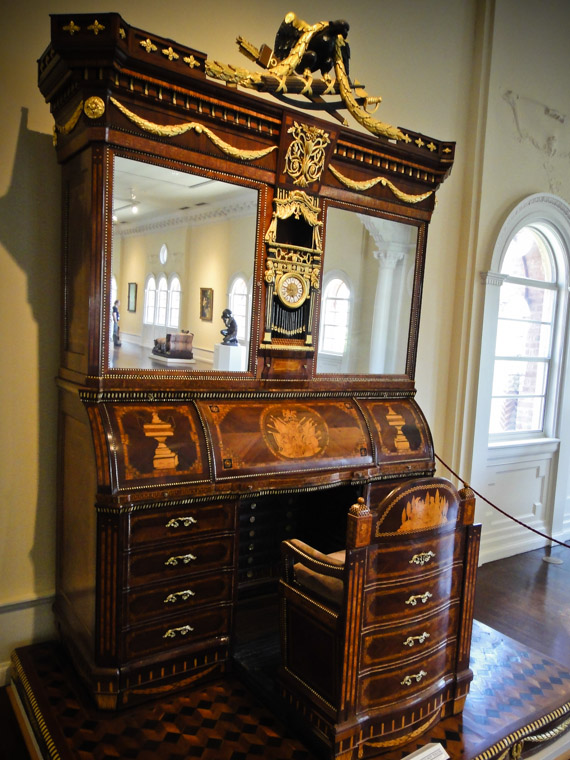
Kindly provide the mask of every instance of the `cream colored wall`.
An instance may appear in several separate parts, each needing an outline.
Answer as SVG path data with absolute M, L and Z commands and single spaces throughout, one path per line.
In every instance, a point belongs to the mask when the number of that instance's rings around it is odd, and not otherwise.
M 186 229 L 181 228 L 166 228 L 162 231 L 137 235 L 133 234 L 116 240 L 116 245 L 112 252 L 114 260 L 116 247 L 121 261 L 120 274 L 117 278 L 118 286 L 118 296 L 121 301 L 121 330 L 124 336 L 128 335 L 136 339 L 141 339 L 143 327 L 144 290 L 147 276 L 152 273 L 156 278 L 163 273 L 167 279 L 173 274 L 177 274 L 183 284 L 187 278 L 186 243 Z M 133 282 L 137 284 L 137 300 L 135 312 L 128 312 L 127 308 L 128 284 Z M 164 265 L 159 262 L 159 250 L 164 243 L 168 249 L 168 257 Z M 182 308 L 184 308 L 185 291 L 182 292 Z
M 310 21 L 347 16 L 350 23 L 351 73 L 364 83 L 369 93 L 384 97 L 376 117 L 438 138 L 457 141 L 457 156 L 451 177 L 443 185 L 430 229 L 417 372 L 418 399 L 432 427 L 437 450 L 455 463 L 469 464 L 482 295 L 477 272 L 489 265 L 493 239 L 506 212 L 526 193 L 552 189 L 569 202 L 568 142 L 570 47 L 566 41 L 570 7 L 565 0 L 464 0 L 401 0 L 397 2 L 356 0 L 347 6 L 344 0 L 313 0 L 308 11 L 281 0 L 258 0 L 238 5 L 232 0 L 218 0 L 214 7 L 173 0 L 163 6 L 147 0 L 96 5 L 91 0 L 53 1 L 23 0 L 3 8 L 0 52 L 2 119 L 0 150 L 0 305 L 5 344 L 1 373 L 0 480 L 2 487 L 0 521 L 0 663 L 7 661 L 12 647 L 52 634 L 49 600 L 54 588 L 56 405 L 59 305 L 59 172 L 51 144 L 52 118 L 36 86 L 36 61 L 50 40 L 49 14 L 118 10 L 129 23 L 206 51 L 210 57 L 246 66 L 233 41 L 238 33 L 258 44 L 272 44 L 277 26 L 285 13 L 293 9 Z M 521 122 L 525 129 L 519 133 L 504 94 L 508 89 L 519 96 L 518 105 L 539 106 Z M 565 125 L 544 116 L 539 107 L 543 103 L 567 115 Z M 545 138 L 558 133 L 556 152 L 545 150 Z
M 189 264 L 188 293 L 186 317 L 186 323 L 195 336 L 193 341 L 195 348 L 213 354 L 214 345 L 221 342 L 220 330 L 224 327 L 220 314 L 228 305 L 228 289 L 230 277 L 239 272 L 244 273 L 248 279 L 253 275 L 253 260 L 255 252 L 255 236 L 256 222 L 254 217 L 242 217 L 191 227 L 188 231 L 187 253 Z M 200 320 L 200 288 L 211 288 L 213 292 L 213 318 L 211 322 Z

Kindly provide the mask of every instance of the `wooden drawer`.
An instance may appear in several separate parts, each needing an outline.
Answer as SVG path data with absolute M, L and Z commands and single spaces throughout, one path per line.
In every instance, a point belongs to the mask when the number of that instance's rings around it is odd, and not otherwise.
M 411 697 L 435 684 L 446 675 L 452 673 L 455 659 L 455 643 L 451 642 L 442 646 L 426 658 L 418 657 L 384 668 L 377 668 L 360 677 L 358 685 L 358 709 L 364 709 L 372 703 L 378 706 L 397 700 L 405 700 Z
M 429 615 L 417 618 L 400 625 L 386 628 L 368 630 L 362 635 L 360 661 L 360 669 L 366 669 L 381 664 L 411 656 L 419 652 L 428 652 L 438 646 L 448 638 L 455 638 L 459 611 L 459 600 L 450 605 Z
M 453 531 L 448 533 L 433 536 L 424 540 L 400 540 L 377 544 L 371 547 L 368 560 L 367 583 L 375 582 L 379 576 L 388 580 L 405 576 L 410 578 L 425 572 L 433 572 L 450 566 L 454 558 L 460 556 L 461 542 Z
M 164 580 L 166 589 L 171 579 L 195 574 L 196 572 L 231 566 L 233 561 L 233 536 L 210 539 L 195 539 L 189 538 L 185 541 L 165 546 L 149 551 L 140 551 L 131 553 L 128 558 L 128 577 L 130 586 L 145 584 L 157 580 Z
M 189 646 L 198 645 L 201 641 L 215 637 L 225 636 L 229 635 L 230 605 L 218 605 L 220 606 L 186 612 L 181 615 L 129 630 L 125 635 L 126 656 L 130 658 L 141 656 L 182 646 Z
M 443 605 L 458 599 L 460 594 L 461 574 L 458 567 L 454 573 L 451 568 L 440 573 L 425 576 L 415 581 L 409 581 L 403 580 L 397 583 L 387 585 L 383 584 L 378 584 L 365 590 L 364 599 L 364 626 L 370 626 L 384 624 L 394 620 L 403 621 L 419 616 L 429 615 Z
M 233 570 L 228 569 L 205 575 L 179 579 L 169 583 L 163 583 L 150 589 L 146 588 L 141 589 L 135 588 L 126 594 L 127 616 L 127 621 L 129 625 L 137 623 L 150 618 L 183 612 L 201 605 L 219 602 L 230 601 L 232 596 Z
M 131 544 L 135 546 L 145 543 L 157 542 L 167 539 L 179 539 L 191 535 L 197 535 L 210 532 L 232 531 L 234 527 L 235 508 L 233 503 L 219 503 L 210 505 L 195 505 L 174 510 L 162 511 L 153 511 L 149 513 L 136 513 L 130 516 L 130 528 Z

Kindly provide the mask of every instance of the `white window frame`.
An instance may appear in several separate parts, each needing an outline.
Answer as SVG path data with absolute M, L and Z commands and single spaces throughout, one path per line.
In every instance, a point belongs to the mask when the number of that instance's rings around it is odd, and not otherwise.
M 483 281 L 487 286 L 483 330 L 478 400 L 478 423 L 483 424 L 480 414 L 486 409 L 485 415 L 488 446 L 517 445 L 525 441 L 549 440 L 559 435 L 557 424 L 561 390 L 563 382 L 563 355 L 567 350 L 565 336 L 568 317 L 568 290 L 570 263 L 570 209 L 563 201 L 549 194 L 537 194 L 527 198 L 515 207 L 505 221 L 495 244 L 492 260 L 492 270 L 482 274 Z M 525 227 L 534 227 L 548 241 L 556 264 L 557 311 L 553 321 L 552 347 L 542 429 L 538 431 L 523 431 L 489 435 L 493 374 L 498 318 L 500 287 L 506 281 L 519 282 L 518 278 L 512 278 L 500 272 L 508 248 L 515 235 Z
M 567 307 L 564 302 L 564 254 L 562 244 L 556 232 L 548 223 L 522 223 L 511 236 L 502 255 L 499 268 L 502 269 L 507 252 L 516 235 L 523 229 L 530 229 L 541 238 L 550 255 L 554 273 L 553 280 L 546 281 L 520 277 L 504 272 L 499 272 L 503 278 L 501 287 L 510 284 L 552 292 L 554 296 L 554 308 L 552 317 L 550 343 L 547 354 L 539 357 L 524 357 L 502 356 L 495 353 L 493 357 L 493 366 L 498 361 L 503 360 L 511 362 L 531 362 L 535 360 L 545 366 L 546 376 L 544 392 L 536 395 L 544 399 L 541 423 L 538 428 L 513 431 L 489 432 L 489 442 L 495 442 L 544 437 L 553 433 L 558 385 L 560 380 L 560 364 L 558 357 L 563 339 L 561 323 Z M 501 318 L 497 312 L 497 327 Z M 491 400 L 496 398 L 491 391 Z
M 167 327 L 168 306 L 168 282 L 165 274 L 161 273 L 158 278 L 157 282 L 156 293 L 155 312 L 154 323 L 156 326 Z M 160 302 L 164 299 L 164 303 Z
M 238 341 L 242 344 L 248 344 L 251 321 L 251 304 L 252 280 L 246 276 L 243 272 L 236 272 L 230 279 L 228 285 L 227 301 L 228 307 L 231 311 L 238 325 Z M 242 281 L 244 282 L 246 290 L 246 299 L 244 319 L 243 324 L 236 314 L 233 301 L 234 295 L 233 291 L 235 287 L 236 283 Z
M 351 326 L 354 310 L 354 289 L 350 278 L 347 273 L 342 270 L 336 269 L 328 272 L 324 275 L 322 286 L 321 313 L 319 323 L 319 355 L 335 357 L 342 357 L 344 361 L 347 359 L 350 349 L 348 337 L 351 333 Z M 343 351 L 332 352 L 324 350 L 323 346 L 324 334 L 324 321 L 326 317 L 326 296 L 327 290 L 334 280 L 340 280 L 347 288 L 349 292 L 348 303 L 348 313 L 346 327 L 345 343 Z
M 169 278 L 168 283 L 167 317 L 167 327 L 174 329 L 180 329 L 181 298 L 182 299 L 181 279 L 176 273 L 172 273 Z M 174 308 L 176 309 L 177 319 L 173 321 L 172 317 Z M 177 298 L 178 302 L 176 306 L 174 306 L 175 296 L 174 298 L 174 293 L 178 294 Z M 177 284 L 179 284 L 177 288 L 173 287 Z
M 149 273 L 146 278 L 145 283 L 143 318 L 143 324 L 150 325 L 154 325 L 156 312 L 156 302 L 157 280 L 153 273 Z M 153 292 L 153 298 L 152 307 L 149 306 L 149 296 L 150 292 Z M 151 281 L 154 285 L 153 289 L 150 287 Z M 148 312 L 152 310 L 152 317 Z

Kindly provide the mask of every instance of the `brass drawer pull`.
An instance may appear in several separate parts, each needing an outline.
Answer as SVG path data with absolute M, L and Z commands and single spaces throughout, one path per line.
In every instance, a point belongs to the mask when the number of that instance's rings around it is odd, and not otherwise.
M 416 640 L 419 644 L 423 644 L 430 636 L 430 634 L 424 631 L 421 635 L 415 636 L 409 636 L 405 641 L 404 639 L 403 645 L 406 646 L 413 647 Z
M 414 564 L 422 566 L 428 563 L 432 559 L 436 557 L 435 553 L 431 551 L 414 555 L 409 561 L 409 564 Z
M 420 670 L 420 672 L 416 674 L 408 675 L 401 681 L 401 685 L 408 686 L 412 685 L 413 682 L 419 683 L 427 674 L 424 670 Z
M 189 633 L 193 632 L 194 630 L 189 624 L 184 626 L 167 630 L 163 637 L 164 638 L 174 638 L 178 634 L 185 636 Z
M 195 592 L 189 589 L 169 594 L 164 600 L 164 603 L 176 603 L 179 598 L 185 601 L 191 597 L 195 596 Z
M 170 528 L 179 528 L 182 523 L 182 527 L 189 527 L 198 523 L 198 522 L 195 518 L 191 516 L 186 517 L 174 518 L 167 523 L 165 527 Z
M 197 559 L 193 554 L 189 553 L 189 554 L 170 557 L 165 563 L 165 565 L 170 566 L 177 566 L 181 562 L 184 564 L 188 564 L 188 563 Z
M 424 594 L 413 595 L 404 603 L 412 606 L 416 606 L 419 599 L 423 605 L 426 603 L 428 599 L 432 598 L 432 594 L 427 590 Z

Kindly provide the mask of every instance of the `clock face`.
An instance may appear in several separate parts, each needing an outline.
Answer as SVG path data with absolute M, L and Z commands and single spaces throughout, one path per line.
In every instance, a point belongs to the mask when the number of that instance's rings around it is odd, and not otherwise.
M 308 289 L 304 280 L 299 274 L 291 273 L 283 276 L 279 282 L 278 293 L 280 299 L 286 306 L 293 307 L 299 306 L 303 303 L 307 296 Z
M 168 250 L 166 244 L 163 244 L 160 249 L 159 253 L 159 257 L 160 263 L 164 265 L 166 263 L 168 255 Z

